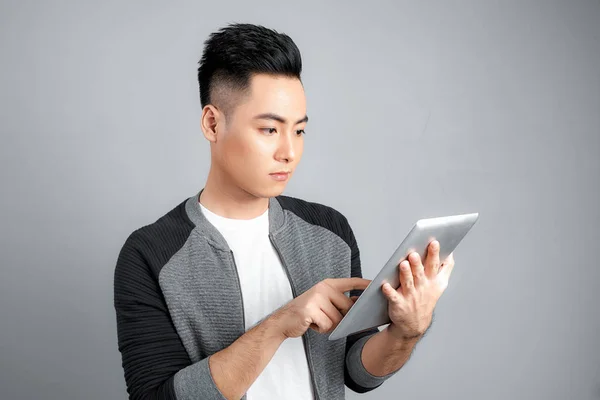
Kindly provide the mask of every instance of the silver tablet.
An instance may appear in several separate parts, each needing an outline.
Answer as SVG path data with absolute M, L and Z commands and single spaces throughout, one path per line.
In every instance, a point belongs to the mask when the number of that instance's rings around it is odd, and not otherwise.
M 342 338 L 354 333 L 390 323 L 388 312 L 388 302 L 381 289 L 382 285 L 387 282 L 396 289 L 400 286 L 398 270 L 399 265 L 411 252 L 416 251 L 425 260 L 426 250 L 430 242 L 436 239 L 440 244 L 440 262 L 451 254 L 479 218 L 479 213 L 468 214 L 424 219 L 418 220 L 408 234 L 381 270 L 369 285 L 330 335 L 328 340 L 334 340 Z

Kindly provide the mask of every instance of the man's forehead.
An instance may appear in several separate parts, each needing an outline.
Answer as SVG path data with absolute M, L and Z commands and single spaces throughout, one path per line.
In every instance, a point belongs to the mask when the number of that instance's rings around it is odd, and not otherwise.
M 260 107 L 261 103 L 266 103 L 267 107 L 274 107 L 278 108 L 280 113 L 288 110 L 288 112 L 297 113 L 299 108 L 306 108 L 306 98 L 301 84 L 297 79 L 285 78 L 268 78 L 264 80 L 257 79 L 251 86 L 248 100 Z M 274 110 L 264 110 L 264 112 L 276 111 Z

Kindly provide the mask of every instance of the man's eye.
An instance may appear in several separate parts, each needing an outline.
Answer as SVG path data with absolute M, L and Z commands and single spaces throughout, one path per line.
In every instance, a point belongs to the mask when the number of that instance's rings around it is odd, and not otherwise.
M 299 130 L 298 131 L 297 129 L 296 134 L 300 136 L 300 135 L 305 134 L 305 130 L 303 129 Z
M 268 134 L 273 134 L 277 132 L 276 129 L 277 128 L 261 128 L 260 130 L 265 133 Z

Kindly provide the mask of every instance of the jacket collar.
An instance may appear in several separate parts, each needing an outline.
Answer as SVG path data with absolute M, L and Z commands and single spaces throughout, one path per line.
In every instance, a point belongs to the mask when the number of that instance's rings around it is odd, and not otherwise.
M 231 251 L 225 239 L 216 228 L 208 220 L 203 214 L 199 203 L 199 199 L 203 189 L 202 189 L 194 195 L 188 198 L 185 204 L 185 209 L 188 216 L 199 232 L 214 246 L 222 250 Z M 269 232 L 272 236 L 283 227 L 285 223 L 285 214 L 283 209 L 276 197 L 269 198 Z

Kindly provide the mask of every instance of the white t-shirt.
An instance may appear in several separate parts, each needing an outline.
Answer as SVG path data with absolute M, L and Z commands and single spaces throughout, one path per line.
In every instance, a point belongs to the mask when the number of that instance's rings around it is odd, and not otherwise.
M 293 299 L 290 283 L 281 261 L 268 236 L 269 230 L 268 210 L 261 216 L 248 220 L 230 219 L 217 215 L 200 204 L 203 213 L 210 223 L 215 226 L 225 239 L 233 252 L 236 266 L 239 275 L 244 306 L 245 329 L 248 330 L 265 317 L 280 307 Z M 313 399 L 312 386 L 304 345 L 301 337 L 285 340 L 266 367 L 247 391 L 247 400 L 277 399 L 304 400 Z

